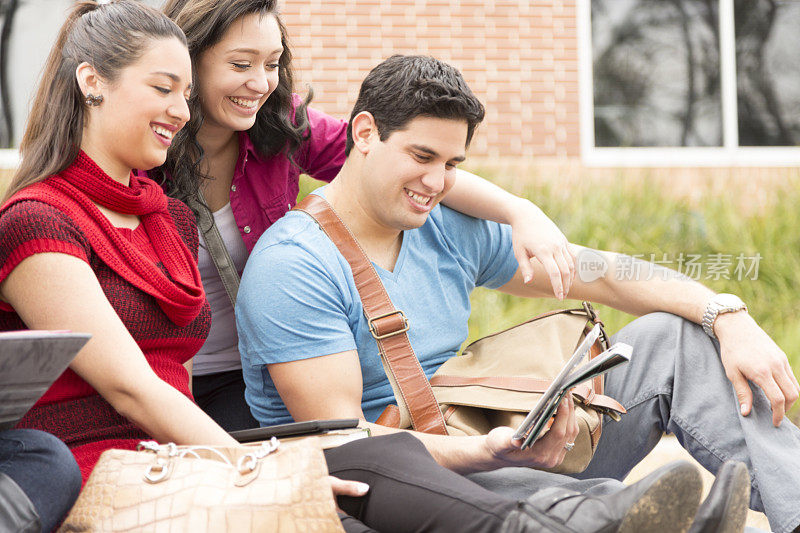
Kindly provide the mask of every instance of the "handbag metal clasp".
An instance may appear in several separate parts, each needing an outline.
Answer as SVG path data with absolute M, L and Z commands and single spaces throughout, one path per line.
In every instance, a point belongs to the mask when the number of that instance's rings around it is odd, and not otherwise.
M 153 483 L 157 483 L 166 479 L 169 475 L 170 460 L 178 454 L 178 447 L 173 443 L 168 443 L 165 445 L 161 445 L 154 441 L 141 441 L 137 446 L 137 451 L 148 451 L 156 454 L 156 459 L 154 464 L 150 465 L 144 475 L 145 482 Z
M 272 437 L 270 441 L 262 443 L 257 449 L 250 453 L 244 455 L 239 458 L 237 462 L 237 470 L 242 476 L 255 470 L 259 460 L 267 456 L 279 447 L 280 443 L 276 437 Z
M 399 334 L 403 333 L 408 331 L 410 327 L 408 319 L 402 310 L 396 310 L 374 317 L 368 319 L 368 324 L 369 330 L 375 340 L 380 340 Z M 382 335 L 378 333 L 378 328 L 375 321 L 398 314 L 402 318 L 403 328 L 397 330 L 388 332 Z
M 161 449 L 161 445 L 160 445 L 155 441 L 141 441 L 137 444 L 136 451 L 151 451 L 157 453 Z
M 169 459 L 158 457 L 155 464 L 149 466 L 144 476 L 145 480 L 150 483 L 157 483 L 167 478 L 169 474 Z

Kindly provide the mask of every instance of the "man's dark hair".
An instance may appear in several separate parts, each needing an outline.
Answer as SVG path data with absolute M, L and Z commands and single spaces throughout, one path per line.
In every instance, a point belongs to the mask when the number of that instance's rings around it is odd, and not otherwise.
M 467 146 L 471 141 L 475 128 L 483 119 L 485 111 L 483 106 L 473 93 L 457 69 L 432 57 L 395 55 L 376 66 L 367 76 L 363 82 L 348 125 L 346 152 L 348 156 L 354 144 L 352 136 L 352 119 L 363 110 L 373 114 L 382 142 L 395 131 L 401 130 L 416 117 L 423 116 L 467 121 Z

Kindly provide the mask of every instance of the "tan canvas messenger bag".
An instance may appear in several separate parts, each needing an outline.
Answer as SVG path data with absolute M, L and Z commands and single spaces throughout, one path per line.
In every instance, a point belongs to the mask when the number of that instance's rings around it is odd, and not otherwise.
M 517 326 L 473 342 L 462 353 L 445 362 L 428 381 L 408 339 L 409 322 L 402 311 L 395 309 L 373 266 L 351 233 L 326 201 L 318 195 L 310 194 L 294 208 L 314 218 L 350 265 L 370 330 L 378 345 L 383 365 L 396 397 L 397 405 L 390 405 L 377 420 L 377 424 L 445 435 L 482 435 L 499 426 L 517 427 L 543 394 L 552 380 L 593 326 L 601 323 L 591 305 L 584 301 L 583 307 L 546 313 Z M 552 471 L 559 472 L 581 472 L 588 466 L 601 434 L 603 413 L 617 420 L 625 410 L 619 403 L 603 394 L 603 375 L 574 388 L 573 394 L 580 431 L 573 449 L 567 453 L 563 463 Z M 609 347 L 604 331 L 590 350 L 589 358 L 593 358 Z

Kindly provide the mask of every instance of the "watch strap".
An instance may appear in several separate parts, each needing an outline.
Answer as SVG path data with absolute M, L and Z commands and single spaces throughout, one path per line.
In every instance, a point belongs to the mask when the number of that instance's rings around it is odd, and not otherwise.
M 722 293 L 713 296 L 709 301 L 707 305 L 701 321 L 704 332 L 713 339 L 717 339 L 713 326 L 719 314 L 743 310 L 747 311 L 747 306 L 737 295 Z M 734 298 L 736 301 L 731 305 L 724 303 L 720 301 L 721 296 L 723 298 Z

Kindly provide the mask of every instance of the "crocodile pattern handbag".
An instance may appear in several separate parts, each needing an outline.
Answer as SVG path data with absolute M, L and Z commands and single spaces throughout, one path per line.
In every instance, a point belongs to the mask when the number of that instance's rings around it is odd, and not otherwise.
M 220 447 L 161 445 L 154 442 L 141 442 L 138 451 L 112 449 L 103 453 L 73 508 L 58 532 L 189 532 L 194 533 L 229 532 L 343 532 L 329 483 L 327 467 L 319 444 L 314 438 L 292 443 L 280 443 L 275 439 L 256 446 Z

